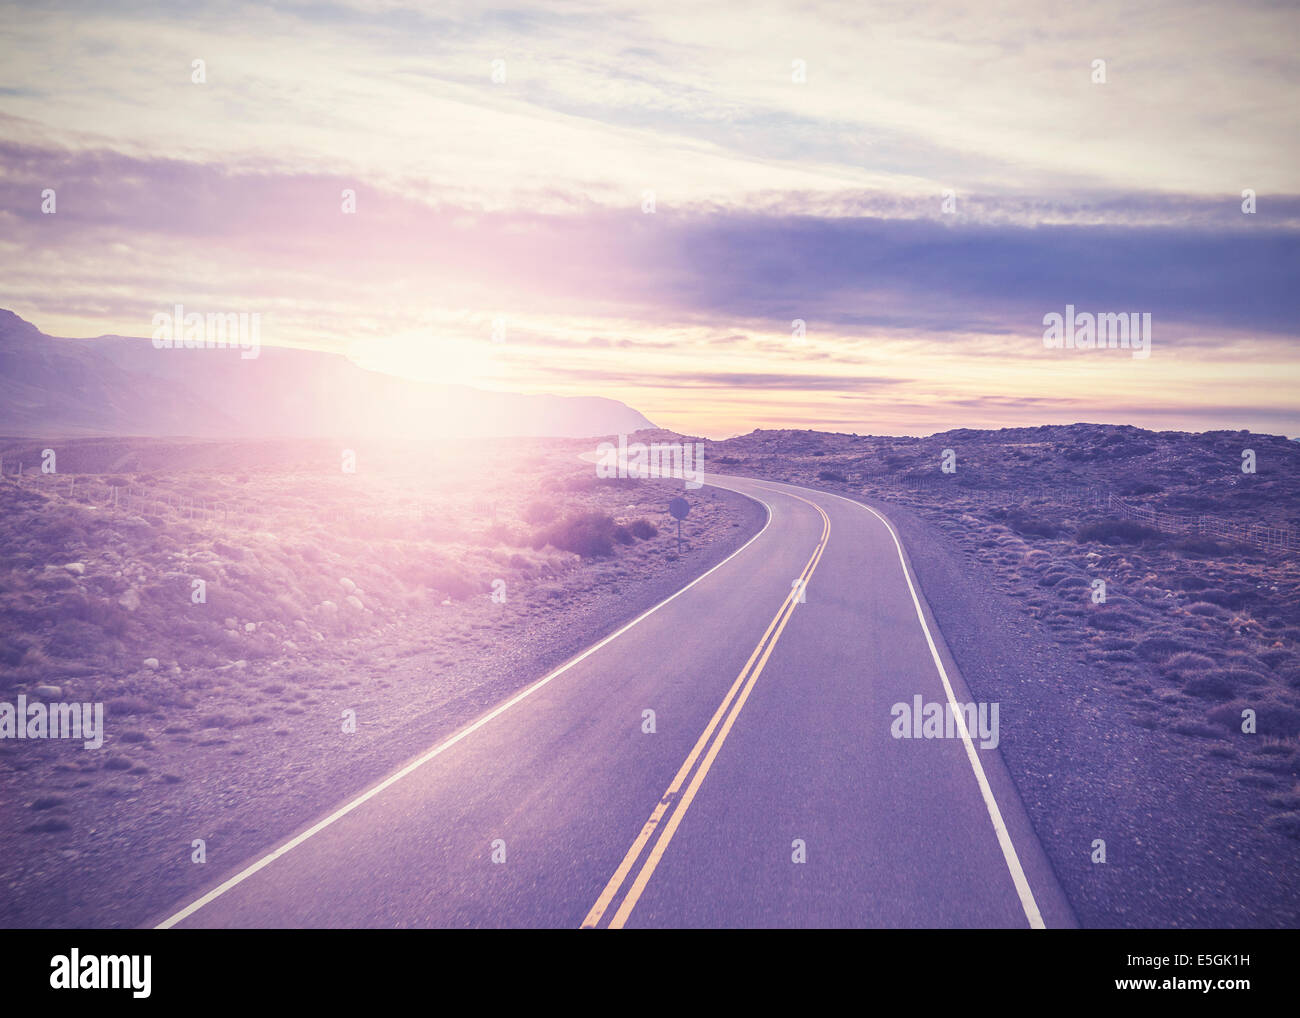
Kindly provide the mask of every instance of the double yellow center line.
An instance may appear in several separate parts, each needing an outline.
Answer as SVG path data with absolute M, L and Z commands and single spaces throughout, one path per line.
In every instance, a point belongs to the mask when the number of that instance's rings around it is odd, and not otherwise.
M 813 507 L 822 518 L 823 530 L 819 541 L 805 567 L 736 679 L 613 875 L 582 923 L 582 928 L 597 928 L 618 896 L 648 844 L 654 839 L 653 845 L 606 928 L 622 929 L 636 905 L 737 718 L 800 599 L 800 593 L 817 566 L 830 536 L 830 519 L 818 504 L 788 492 L 782 492 Z M 672 812 L 662 830 L 659 825 L 671 807 Z M 691 781 L 683 793 L 679 795 L 689 776 Z

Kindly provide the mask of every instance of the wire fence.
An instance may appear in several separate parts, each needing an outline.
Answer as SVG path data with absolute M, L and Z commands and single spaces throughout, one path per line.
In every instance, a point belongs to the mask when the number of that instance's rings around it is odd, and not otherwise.
M 1182 515 L 1136 504 L 1112 494 L 1108 502 L 1109 509 L 1116 514 L 1128 519 L 1143 523 L 1163 532 L 1190 533 L 1250 544 L 1269 550 L 1280 551 L 1300 550 L 1300 535 L 1291 527 L 1236 521 L 1213 515 Z

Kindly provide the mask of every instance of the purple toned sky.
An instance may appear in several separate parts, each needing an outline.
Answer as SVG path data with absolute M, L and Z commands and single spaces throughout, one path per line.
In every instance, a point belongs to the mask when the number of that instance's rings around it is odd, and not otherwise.
M 716 438 L 767 426 L 912 435 L 962 427 L 1104 421 L 1167 429 L 1237 428 L 1300 435 L 1300 123 L 1300 11 L 1275 3 L 685 3 L 405 4 L 380 0 L 277 4 L 53 3 L 0 5 L 0 303 L 56 336 L 150 335 L 152 316 L 181 302 L 187 310 L 261 312 L 263 343 L 336 350 L 378 370 L 515 391 L 604 395 L 624 400 L 663 426 Z M 1043 316 L 1069 304 L 1082 311 L 1152 313 L 1152 355 L 1044 349 Z M 43 189 L 56 190 L 57 212 L 41 213 Z M 1256 213 L 1242 213 L 1243 189 L 1256 192 Z M 356 192 L 356 213 L 342 212 L 344 189 Z

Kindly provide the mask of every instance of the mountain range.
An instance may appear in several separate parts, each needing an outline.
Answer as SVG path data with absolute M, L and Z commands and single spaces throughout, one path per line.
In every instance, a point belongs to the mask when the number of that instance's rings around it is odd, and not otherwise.
M 94 435 L 281 438 L 353 436 L 419 438 L 454 437 L 590 437 L 632 432 L 653 426 L 644 416 L 619 401 L 605 398 L 517 394 L 414 381 L 361 368 L 343 355 L 303 349 L 262 347 L 257 358 L 242 358 L 238 349 L 157 349 L 149 339 L 109 335 L 87 340 L 50 337 L 11 311 L 0 309 L 0 435 L 70 437 Z

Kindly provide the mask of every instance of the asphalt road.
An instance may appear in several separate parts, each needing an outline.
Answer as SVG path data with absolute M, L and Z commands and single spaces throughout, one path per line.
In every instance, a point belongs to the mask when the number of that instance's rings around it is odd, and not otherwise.
M 710 482 L 749 494 L 769 506 L 768 525 L 747 545 L 682 591 L 265 855 L 232 872 L 197 901 L 178 902 L 157 924 L 182 927 L 1054 927 L 1075 925 L 1073 916 L 996 749 L 956 723 L 951 738 L 898 738 L 894 704 L 972 702 L 911 577 L 890 526 L 870 509 L 841 498 L 788 485 L 720 476 Z M 998 713 L 1003 733 L 1016 723 L 1013 715 Z

